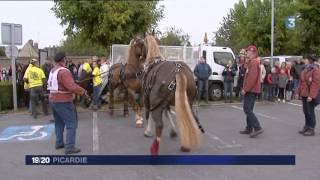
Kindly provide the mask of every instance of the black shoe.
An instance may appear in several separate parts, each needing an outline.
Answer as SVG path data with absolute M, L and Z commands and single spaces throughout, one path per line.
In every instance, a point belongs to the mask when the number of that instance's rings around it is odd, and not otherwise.
M 64 145 L 55 145 L 55 149 L 60 149 L 64 148 Z
M 252 133 L 252 129 L 246 128 L 244 130 L 240 131 L 240 134 L 251 134 Z
M 314 136 L 315 134 L 315 132 L 313 128 L 310 128 L 304 132 L 303 135 L 306 136 Z
M 74 148 L 70 148 L 65 150 L 65 154 L 75 154 L 81 152 L 81 149 L 80 148 L 72 147 Z
M 253 129 L 255 130 L 250 133 L 250 138 L 254 138 L 260 134 L 264 132 L 265 131 L 261 128 L 257 129 Z
M 303 129 L 299 131 L 299 134 L 304 134 L 308 129 L 308 127 L 304 127 Z

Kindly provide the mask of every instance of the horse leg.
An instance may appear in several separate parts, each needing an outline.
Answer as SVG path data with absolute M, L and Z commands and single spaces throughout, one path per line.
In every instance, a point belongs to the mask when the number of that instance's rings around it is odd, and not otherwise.
M 153 135 L 152 131 L 152 127 L 154 123 L 153 118 L 152 120 L 152 113 L 149 112 L 149 113 L 151 116 L 148 116 L 147 119 L 147 124 L 146 128 L 144 132 L 144 136 L 147 137 L 152 137 Z
M 141 109 L 138 105 L 137 103 L 135 103 L 134 107 L 135 105 L 135 109 L 136 119 L 135 117 L 136 123 L 136 127 L 141 128 L 142 128 L 143 124 L 143 121 Z
M 128 91 L 126 88 L 125 92 L 124 101 L 123 99 L 124 105 L 124 117 L 128 117 L 129 116 L 128 101 Z
M 136 93 L 132 89 L 128 89 L 128 94 L 129 100 L 132 106 L 132 108 L 135 113 L 135 123 L 137 128 L 141 128 L 143 124 L 143 120 L 141 112 L 141 108 L 140 110 L 139 105 L 137 101 L 138 101 L 138 97 L 136 97 Z
M 163 126 L 163 122 L 162 118 L 163 108 L 161 107 L 159 108 L 158 108 L 152 112 L 152 119 L 154 120 L 155 124 L 155 130 L 156 136 L 150 148 L 150 151 L 151 155 L 158 155 L 159 151 L 160 140 L 161 138 Z
M 165 110 L 165 114 L 169 121 L 170 126 L 171 124 L 170 136 L 171 138 L 175 138 L 177 135 L 176 131 L 176 127 L 173 121 L 173 117 L 172 116 L 174 112 L 169 108 L 170 109 Z

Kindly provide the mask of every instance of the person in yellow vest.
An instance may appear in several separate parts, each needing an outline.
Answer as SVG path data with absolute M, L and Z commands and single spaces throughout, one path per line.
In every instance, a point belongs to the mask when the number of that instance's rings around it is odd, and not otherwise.
M 98 66 L 98 65 L 97 61 L 93 61 L 93 69 L 92 73 L 93 79 L 93 109 L 96 110 L 98 109 L 98 106 L 100 106 L 100 101 L 99 94 L 102 83 L 101 75 L 100 70 Z
M 84 62 L 82 69 L 84 71 L 87 73 L 93 72 L 92 71 L 91 67 L 88 61 L 86 62 Z
M 29 104 L 28 108 L 30 113 L 32 112 L 31 100 L 30 95 L 30 91 L 28 83 L 24 80 L 24 88 L 25 92 L 29 93 L 28 94 L 27 98 L 29 99 Z M 29 71 L 33 65 L 32 64 L 33 62 L 31 61 L 35 61 L 36 63 L 36 59 L 32 59 L 30 62 L 30 63 L 27 68 L 24 74 L 23 79 L 26 79 Z
M 42 69 L 38 67 L 37 62 L 38 62 L 37 59 L 32 59 L 32 66 L 25 75 L 27 76 L 25 78 L 24 76 L 24 81 L 27 83 L 30 90 L 30 98 L 31 102 L 32 116 L 35 118 L 37 118 L 38 113 L 36 109 L 40 97 L 42 104 L 43 113 L 46 115 L 48 115 L 48 111 L 46 103 L 44 103 L 43 84 L 45 83 L 46 79 L 45 75 Z

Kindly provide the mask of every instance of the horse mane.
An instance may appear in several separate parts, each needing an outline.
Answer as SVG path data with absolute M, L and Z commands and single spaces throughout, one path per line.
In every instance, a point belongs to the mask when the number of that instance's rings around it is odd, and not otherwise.
M 155 38 L 151 35 L 147 35 L 145 38 L 145 39 L 147 43 L 147 54 L 146 58 L 148 62 L 154 61 L 156 59 L 164 59 L 161 53 L 157 42 Z
M 139 64 L 139 57 L 136 56 L 134 48 L 135 44 L 134 45 L 135 40 L 133 39 L 132 39 L 129 44 L 128 47 L 128 57 L 127 62 L 128 64 L 137 65 Z

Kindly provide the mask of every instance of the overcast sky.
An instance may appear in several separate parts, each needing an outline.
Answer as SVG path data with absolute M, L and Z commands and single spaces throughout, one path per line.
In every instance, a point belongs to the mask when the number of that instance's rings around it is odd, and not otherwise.
M 165 6 L 164 13 L 164 18 L 159 23 L 159 30 L 163 31 L 172 26 L 183 29 L 182 30 L 191 36 L 191 44 L 200 43 L 203 39 L 205 31 L 206 33 L 207 31 L 209 40 L 211 41 L 213 37 L 213 32 L 217 30 L 222 19 L 229 11 L 238 0 L 225 0 L 221 1 L 213 0 L 166 0 L 159 3 Z M 44 47 L 60 44 L 64 37 L 63 32 L 63 27 L 59 25 L 60 20 L 55 17 L 53 12 L 50 10 L 53 6 L 53 1 L 0 1 L 0 22 L 22 24 L 23 28 L 23 43 L 27 42 L 29 39 L 33 39 L 34 41 L 39 42 L 39 47 L 43 48 Z

